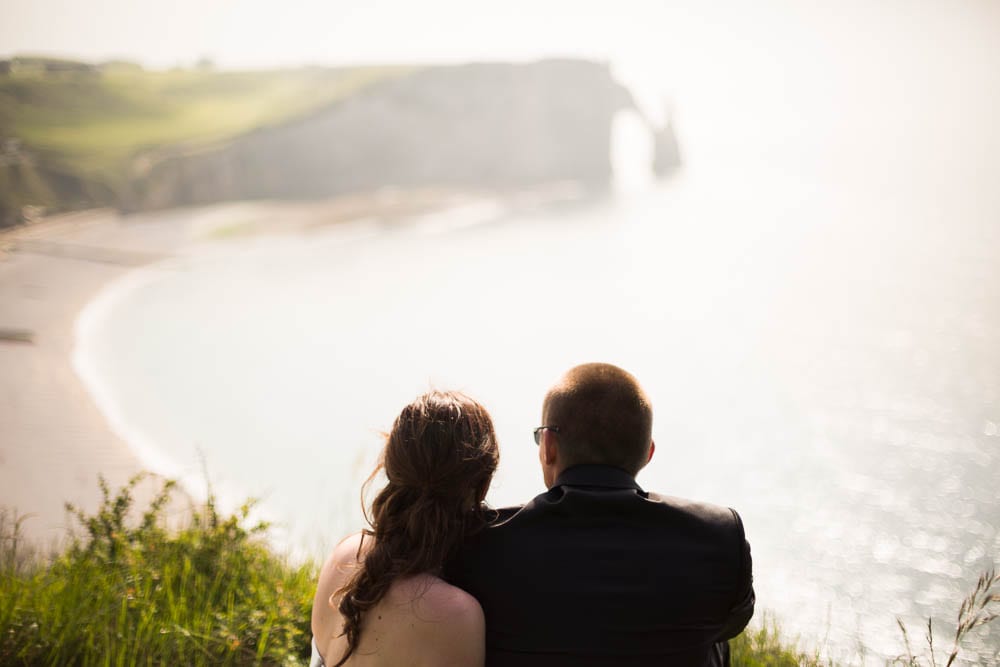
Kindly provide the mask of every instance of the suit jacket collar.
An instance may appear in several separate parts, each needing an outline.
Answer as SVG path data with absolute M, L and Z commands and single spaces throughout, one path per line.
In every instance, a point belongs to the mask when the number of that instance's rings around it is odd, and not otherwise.
M 633 489 L 641 493 L 644 492 L 636 482 L 633 476 L 621 469 L 612 466 L 587 464 L 574 466 L 563 471 L 558 477 L 553 487 L 568 486 L 579 486 L 598 487 L 612 489 Z

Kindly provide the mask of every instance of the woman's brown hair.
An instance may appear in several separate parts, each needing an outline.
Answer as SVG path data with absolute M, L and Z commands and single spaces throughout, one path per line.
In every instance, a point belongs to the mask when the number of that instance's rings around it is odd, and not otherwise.
M 404 408 L 395 421 L 378 464 L 366 483 L 366 488 L 380 470 L 384 470 L 388 484 L 377 494 L 365 516 L 371 528 L 363 531 L 364 536 L 373 536 L 373 544 L 348 582 L 333 597 L 340 596 L 339 609 L 344 621 L 343 631 L 348 643 L 345 653 L 333 667 L 342 666 L 356 649 L 360 640 L 362 616 L 383 598 L 395 580 L 422 573 L 437 574 L 465 537 L 485 524 L 483 498 L 498 464 L 498 448 L 491 418 L 483 406 L 462 393 L 433 391 L 421 396 Z

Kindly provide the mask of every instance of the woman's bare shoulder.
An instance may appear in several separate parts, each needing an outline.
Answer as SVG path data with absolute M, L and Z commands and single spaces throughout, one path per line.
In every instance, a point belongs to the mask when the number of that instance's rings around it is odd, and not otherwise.
M 346 537 L 334 547 L 321 569 L 321 581 L 325 578 L 346 579 L 345 574 L 349 575 L 356 567 L 373 544 L 373 538 L 369 535 L 359 532 Z
M 409 629 L 410 639 L 415 645 L 424 647 L 430 660 L 428 664 L 451 664 L 474 665 L 482 664 L 484 658 L 485 624 L 483 612 L 479 603 L 472 595 L 430 574 L 421 574 L 398 581 L 390 589 L 388 601 L 390 605 L 410 618 Z
M 336 545 L 332 552 L 329 560 L 338 565 L 352 564 L 360 560 L 364 553 L 369 550 L 373 542 L 373 537 L 362 532 L 358 532 L 347 536 Z
M 461 618 L 474 619 L 482 616 L 482 609 L 477 600 L 467 592 L 431 574 L 419 574 L 400 580 L 394 584 L 390 591 L 390 596 L 393 602 L 401 604 L 412 603 L 416 611 L 434 621 L 441 619 L 451 621 Z
M 365 551 L 370 548 L 371 538 L 360 533 L 356 533 L 345 538 L 334 548 L 321 569 L 314 600 L 312 620 L 314 634 L 327 626 L 339 625 L 339 618 L 330 602 L 332 596 L 346 584 L 355 570 Z

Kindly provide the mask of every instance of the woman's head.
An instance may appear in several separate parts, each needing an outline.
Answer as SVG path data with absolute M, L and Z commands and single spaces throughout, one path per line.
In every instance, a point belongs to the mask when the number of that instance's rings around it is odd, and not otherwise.
M 413 498 L 425 498 L 447 507 L 467 510 L 479 505 L 485 494 L 498 463 L 498 449 L 491 419 L 485 408 L 469 397 L 458 392 L 432 391 L 421 396 L 405 407 L 395 421 L 387 439 L 380 463 L 389 483 L 373 504 L 371 518 L 376 535 L 380 533 L 377 513 L 388 496 L 397 493 Z
M 485 525 L 482 502 L 498 463 L 499 453 L 491 418 L 483 406 L 462 393 L 433 391 L 419 397 L 402 410 L 388 435 L 379 465 L 369 481 L 382 469 L 388 481 L 372 501 L 370 512 L 366 512 L 374 542 L 354 575 L 340 592 L 339 609 L 343 617 L 348 648 L 338 665 L 343 663 L 357 647 L 360 638 L 361 616 L 379 602 L 396 579 L 422 573 L 437 573 L 467 535 Z

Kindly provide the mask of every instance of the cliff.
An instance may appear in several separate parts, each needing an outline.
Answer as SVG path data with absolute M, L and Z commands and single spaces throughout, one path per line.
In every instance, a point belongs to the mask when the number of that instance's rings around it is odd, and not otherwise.
M 134 174 L 126 205 L 135 209 L 209 203 L 214 201 L 254 198 L 315 198 L 386 187 L 440 186 L 509 189 L 557 181 L 577 181 L 591 188 L 606 188 L 611 176 L 610 151 L 612 117 L 617 111 L 634 106 L 629 92 L 612 79 L 607 65 L 575 60 L 553 60 L 527 64 L 476 64 L 429 68 L 376 84 L 297 121 L 255 131 L 213 149 L 164 156 Z
M 620 110 L 636 108 L 629 92 L 614 80 L 606 64 L 570 59 L 518 64 L 487 63 L 418 68 L 399 67 L 306 68 L 260 72 L 220 72 L 193 70 L 150 72 L 121 66 L 30 68 L 19 58 L 15 70 L 0 72 L 0 226 L 41 212 L 104 206 L 135 210 L 248 199 L 308 199 L 371 191 L 385 187 L 460 188 L 507 190 L 571 180 L 591 189 L 605 189 L 611 178 L 610 147 L 613 116 Z M 679 162 L 671 127 L 655 133 L 656 172 L 664 174 Z

